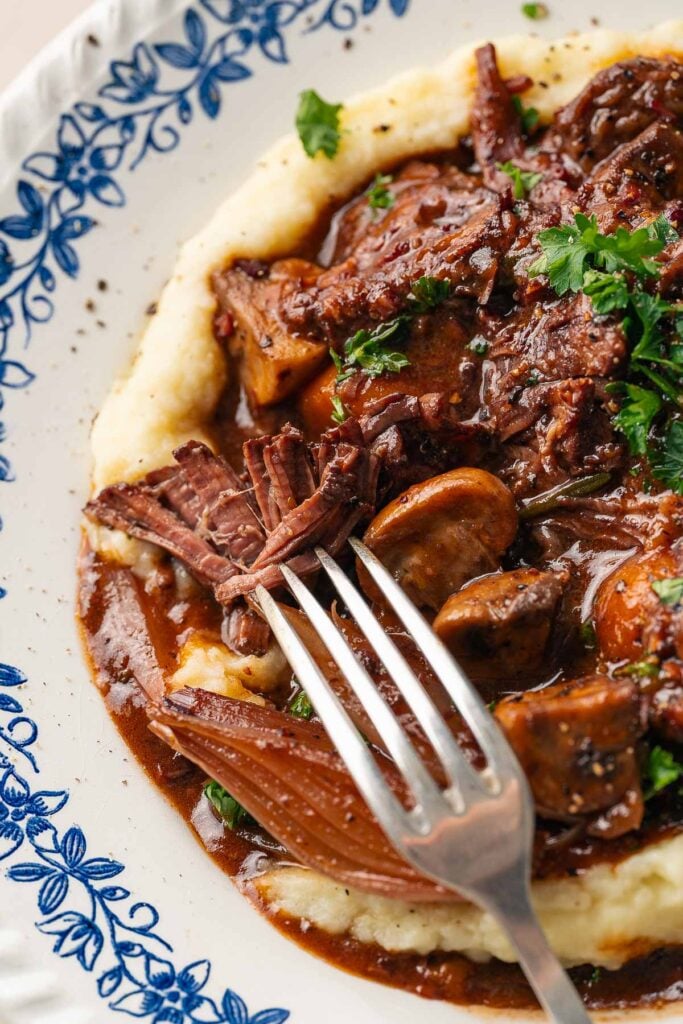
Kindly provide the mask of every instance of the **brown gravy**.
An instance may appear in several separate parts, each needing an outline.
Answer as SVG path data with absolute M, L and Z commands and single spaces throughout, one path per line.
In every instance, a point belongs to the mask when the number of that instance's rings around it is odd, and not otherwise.
M 174 671 L 178 648 L 192 630 L 215 640 L 220 637 L 221 611 L 212 598 L 198 589 L 189 602 L 179 597 L 171 569 L 150 589 L 128 569 L 105 561 L 85 549 L 79 565 L 79 614 L 85 644 L 96 679 L 118 730 L 146 772 L 201 840 L 192 822 L 205 778 L 199 769 L 174 753 L 148 730 L 142 686 L 148 673 Z M 535 1001 L 518 967 L 497 961 L 478 965 L 457 954 L 388 954 L 386 950 L 312 928 L 303 933 L 296 921 L 268 913 L 269 918 L 283 932 L 311 952 L 352 973 L 430 998 L 460 1004 L 512 1009 L 533 1007 Z M 634 960 L 616 973 L 585 966 L 571 972 L 588 1006 L 595 1008 L 644 1007 L 683 999 L 683 947 L 673 947 Z M 669 813 L 618 841 L 578 841 L 546 851 L 536 865 L 537 876 L 576 875 L 593 863 L 620 860 L 642 846 L 681 829 L 680 809 L 672 805 Z M 243 868 L 247 856 L 265 850 L 273 863 L 282 852 L 259 828 L 245 828 L 233 832 L 226 828 L 206 849 L 221 869 L 234 878 Z M 269 913 L 248 881 L 240 887 L 258 908 Z

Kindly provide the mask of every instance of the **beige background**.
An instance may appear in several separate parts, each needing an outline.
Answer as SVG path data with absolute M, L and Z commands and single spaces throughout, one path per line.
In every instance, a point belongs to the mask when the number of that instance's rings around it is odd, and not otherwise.
M 0 0 L 0 91 L 4 88 L 47 43 L 75 17 L 88 7 L 91 0 Z

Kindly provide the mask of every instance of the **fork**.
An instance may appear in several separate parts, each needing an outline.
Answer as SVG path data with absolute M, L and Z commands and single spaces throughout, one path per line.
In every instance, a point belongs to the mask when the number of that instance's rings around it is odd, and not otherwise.
M 269 592 L 260 585 L 253 592 L 280 645 L 359 790 L 387 837 L 402 857 L 427 876 L 456 891 L 491 914 L 507 934 L 529 982 L 548 1018 L 558 1024 L 590 1024 L 590 1019 L 572 983 L 547 942 L 531 904 L 530 884 L 534 815 L 533 803 L 527 780 L 509 744 L 471 682 L 409 598 L 374 554 L 356 538 L 349 538 L 350 545 L 440 681 L 473 734 L 487 762 L 480 772 L 469 763 L 443 718 L 404 657 L 341 568 L 323 548 L 314 549 L 319 562 L 415 716 L 441 762 L 448 786 L 439 788 L 371 678 L 315 596 L 287 565 L 280 568 L 287 585 L 357 696 L 407 784 L 414 805 L 406 809 L 387 784 L 369 748 L 314 659 Z

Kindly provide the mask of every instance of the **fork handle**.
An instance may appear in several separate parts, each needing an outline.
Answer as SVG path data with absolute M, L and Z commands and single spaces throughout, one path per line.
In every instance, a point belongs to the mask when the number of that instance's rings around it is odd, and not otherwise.
M 528 891 L 513 885 L 502 890 L 506 895 L 495 899 L 488 909 L 495 915 L 506 932 L 518 955 L 520 963 L 532 988 L 549 1019 L 557 1024 L 591 1024 L 591 1020 L 571 980 L 548 943 L 531 904 Z

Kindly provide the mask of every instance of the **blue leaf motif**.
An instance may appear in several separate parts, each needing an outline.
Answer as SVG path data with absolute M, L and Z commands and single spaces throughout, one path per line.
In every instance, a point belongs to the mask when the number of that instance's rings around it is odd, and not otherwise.
M 99 995 L 103 998 L 107 998 L 113 994 L 119 986 L 123 978 L 123 974 L 121 968 L 113 968 L 100 976 L 97 983 Z
M 25 387 L 34 379 L 34 375 L 21 364 L 14 361 L 9 360 L 5 361 L 0 361 L 0 385 L 6 387 L 19 389 Z
M 210 964 L 208 960 L 202 960 L 190 964 L 183 969 L 178 976 L 177 981 L 180 988 L 187 993 L 192 993 L 200 991 L 206 984 L 208 980 L 210 972 Z
M 217 117 L 220 109 L 221 99 L 220 90 L 215 81 L 212 74 L 207 74 L 203 79 L 199 87 L 199 98 L 201 106 L 209 118 L 214 119 Z
M 35 817 L 30 819 L 26 827 L 26 833 L 29 840 L 35 849 L 47 852 L 56 852 L 59 848 L 58 843 L 57 830 L 53 824 L 40 817 Z
M 229 989 L 224 994 L 222 1006 L 225 1017 L 228 1024 L 249 1024 L 249 1014 L 245 1002 L 233 991 Z
M 192 50 L 178 44 L 157 44 L 154 48 L 160 57 L 167 63 L 177 69 L 186 69 L 197 68 L 199 61 L 198 55 Z
M 258 41 L 261 48 L 269 59 L 277 63 L 287 63 L 288 59 L 284 39 L 276 27 L 265 25 L 259 29 L 258 36 Z
M 20 685 L 26 682 L 26 676 L 17 668 L 8 664 L 1 663 L 0 666 L 0 686 L 8 687 L 12 687 Z
M 18 215 L 12 215 L 0 220 L 0 231 L 15 239 L 25 240 L 36 236 L 40 234 L 41 224 L 36 222 L 31 218 Z
M 251 75 L 251 71 L 241 63 L 229 57 L 226 57 L 212 69 L 212 75 L 222 81 L 227 82 L 239 81 Z M 215 117 L 218 112 L 218 107 L 215 114 L 210 114 L 209 116 Z M 218 98 L 220 106 L 220 93 Z
M 153 956 L 148 956 L 146 960 L 146 976 L 148 981 L 153 987 L 163 990 L 170 988 L 175 981 L 175 971 L 172 964 L 169 962 Z
M 9 278 L 13 271 L 14 260 L 6 243 L 0 239 L 0 285 L 5 283 Z
M 185 125 L 189 124 L 192 119 L 192 107 L 187 97 L 183 95 L 179 99 L 177 108 L 179 121 Z
M 26 780 L 12 769 L 11 769 L 4 774 L 0 786 L 0 794 L 4 802 L 8 805 L 14 807 L 19 807 L 25 804 L 30 793 L 30 788 Z
M 145 1017 L 157 1011 L 161 1006 L 164 998 L 159 994 L 153 991 L 140 989 L 132 991 L 112 1004 L 112 1009 L 120 1011 L 134 1017 Z
M 4 859 L 14 853 L 21 844 L 23 840 L 23 834 L 21 829 L 16 823 L 9 821 L 2 821 L 0 824 L 0 860 Z
M 62 164 L 55 154 L 48 152 L 37 152 L 25 160 L 22 165 L 23 169 L 27 170 L 44 180 L 52 182 L 60 180 Z
M 111 878 L 121 873 L 124 869 L 123 865 L 115 861 L 104 858 L 94 858 L 82 863 L 79 868 L 80 873 L 87 878 L 95 880 L 102 880 Z
M 22 883 L 41 881 L 47 877 L 53 874 L 53 868 L 47 865 L 35 863 L 23 863 L 11 867 L 7 873 L 8 877 L 14 881 Z
M 57 936 L 54 946 L 54 950 L 64 959 L 75 955 L 85 970 L 91 971 L 103 946 L 103 937 L 97 925 L 79 913 L 67 912 L 37 924 L 38 930 L 43 933 Z
M 251 1017 L 250 1024 L 281 1024 L 290 1018 L 290 1012 L 284 1009 L 275 1008 L 273 1009 L 265 1010 L 257 1013 Z
M 120 886 L 112 886 L 108 887 L 104 887 L 99 893 L 102 898 L 108 901 L 118 901 L 126 898 L 130 895 L 130 891 Z
M 60 238 L 72 240 L 77 239 L 81 237 L 92 229 L 96 225 L 96 221 L 92 218 L 88 216 L 76 216 L 68 218 L 62 222 L 56 232 Z
M 6 300 L 0 301 L 0 330 L 7 331 L 14 325 L 14 316 L 11 308 L 9 304 Z
M 98 122 L 106 119 L 106 114 L 104 110 L 101 106 L 85 102 L 80 102 L 75 104 L 75 109 L 80 116 L 85 120 L 89 122 Z
M 96 147 L 91 154 L 90 163 L 93 168 L 97 170 L 115 170 L 121 162 L 125 149 L 123 145 L 113 143 L 108 145 Z
M 12 697 L 6 694 L 0 694 L 0 711 L 17 713 L 23 710 L 22 705 Z
M 58 144 L 61 152 L 72 159 L 77 159 L 81 157 L 85 149 L 86 139 L 77 121 L 70 115 L 63 115 L 60 119 L 57 138 Z
M 65 791 L 39 791 L 32 795 L 27 805 L 27 813 L 42 816 L 48 816 L 56 813 L 63 808 L 68 799 L 68 793 Z
M 82 860 L 85 854 L 87 845 L 84 834 L 79 827 L 71 827 L 65 834 L 61 842 L 60 847 L 64 859 L 67 866 L 72 868 L 78 866 Z
M 69 884 L 69 880 L 67 875 L 63 873 L 55 873 L 51 877 L 47 878 L 41 887 L 38 899 L 38 905 L 41 912 L 45 914 L 53 913 L 61 904 L 67 895 Z
M 44 204 L 43 199 L 39 191 L 30 182 L 23 180 L 19 180 L 17 187 L 17 193 L 18 199 L 27 214 L 33 219 L 37 219 L 38 223 L 42 223 L 42 217 L 44 209 Z
M 402 17 L 406 12 L 409 6 L 410 0 L 389 0 L 391 10 L 398 17 Z
M 184 25 L 186 34 L 191 47 L 199 57 L 202 53 L 206 42 L 206 32 L 203 20 L 195 11 L 190 8 L 186 12 L 184 20 Z
M 50 292 L 54 290 L 56 282 L 54 275 L 47 266 L 43 265 L 40 269 L 39 274 L 41 283 L 46 290 Z
M 108 175 L 100 174 L 93 177 L 90 182 L 90 191 L 97 200 L 105 205 L 113 207 L 119 207 L 125 205 L 125 196 L 119 185 Z
M 4 455 L 0 455 L 0 482 L 12 482 L 15 478 L 11 464 L 8 458 Z
M 206 997 L 195 995 L 190 995 L 185 998 L 183 1005 L 191 1020 L 197 1024 L 220 1024 L 221 1018 L 213 1001 Z

